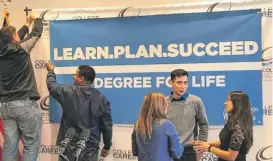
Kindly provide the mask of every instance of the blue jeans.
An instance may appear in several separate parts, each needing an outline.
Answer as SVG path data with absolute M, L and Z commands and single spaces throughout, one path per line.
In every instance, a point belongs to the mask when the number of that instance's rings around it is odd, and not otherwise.
M 2 155 L 2 161 L 17 161 L 18 155 L 18 145 L 21 136 L 23 142 L 24 148 L 23 150 L 22 161 L 36 161 L 39 153 L 41 138 L 41 131 L 42 121 L 41 110 L 39 106 L 36 101 L 28 100 L 18 100 L 14 101 L 1 103 L 1 114 L 3 122 L 4 130 L 4 143 Z

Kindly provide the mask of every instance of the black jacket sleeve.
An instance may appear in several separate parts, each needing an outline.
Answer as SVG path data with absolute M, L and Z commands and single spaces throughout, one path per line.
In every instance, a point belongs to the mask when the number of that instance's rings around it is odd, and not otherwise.
M 103 100 L 100 105 L 104 112 L 103 113 L 100 118 L 100 127 L 102 132 L 103 138 L 104 148 L 109 149 L 112 145 L 112 128 L 113 124 L 112 121 L 112 117 L 110 105 L 110 103 L 104 96 Z
M 20 41 L 22 41 L 27 33 L 29 32 L 29 28 L 25 25 L 23 25 L 18 31 L 17 33 L 20 39 Z
M 41 18 L 36 18 L 34 21 L 34 25 L 32 30 L 30 34 L 24 39 L 20 42 L 20 46 L 28 53 L 30 53 L 41 36 L 43 31 L 43 23 Z

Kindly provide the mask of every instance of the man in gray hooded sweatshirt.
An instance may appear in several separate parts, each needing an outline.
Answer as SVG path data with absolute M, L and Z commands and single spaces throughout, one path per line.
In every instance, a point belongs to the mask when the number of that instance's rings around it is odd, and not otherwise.
M 17 33 L 15 27 L 11 26 L 4 26 L 0 31 L 0 103 L 1 113 L 4 129 L 4 144 L 2 158 L 3 161 L 17 161 L 18 145 L 20 138 L 22 138 L 24 144 L 24 148 L 22 157 L 22 161 L 36 161 L 37 159 L 40 147 L 41 131 L 41 126 L 42 122 L 41 117 L 41 111 L 36 101 L 40 99 L 40 96 L 37 89 L 37 86 L 33 68 L 30 57 L 31 51 L 42 34 L 43 28 L 42 18 L 35 18 L 32 15 L 27 17 L 27 22 Z M 24 37 L 28 32 L 28 28 L 32 23 L 34 20 L 34 25 L 30 34 L 25 39 Z

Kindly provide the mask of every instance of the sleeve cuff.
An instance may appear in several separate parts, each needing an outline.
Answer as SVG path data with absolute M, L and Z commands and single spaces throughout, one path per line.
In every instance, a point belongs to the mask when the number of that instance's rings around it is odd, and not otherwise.
M 23 24 L 23 28 L 27 33 L 29 31 L 29 27 L 25 24 L 24 26 Z
M 207 139 L 199 138 L 197 139 L 205 142 L 207 142 Z
M 49 68 L 48 72 L 53 73 L 54 73 L 54 70 L 50 69 Z
M 37 17 L 34 21 L 42 22 L 43 19 L 41 17 Z
M 110 150 L 110 147 L 104 146 L 103 149 L 108 150 Z

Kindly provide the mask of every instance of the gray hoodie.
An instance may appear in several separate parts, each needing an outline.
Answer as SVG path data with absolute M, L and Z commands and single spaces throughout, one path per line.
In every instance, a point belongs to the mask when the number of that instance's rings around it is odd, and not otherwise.
M 34 21 L 34 25 L 31 33 L 24 39 L 25 36 L 28 31 L 28 27 L 24 26 L 17 32 L 21 40 L 19 43 L 14 43 L 4 44 L 4 46 L 0 47 L 0 102 L 7 102 L 17 100 L 22 100 L 27 99 L 38 100 L 40 97 L 39 93 L 38 93 L 36 81 L 33 68 L 30 57 L 30 53 L 41 35 L 43 30 L 43 24 L 41 18 L 36 18 Z M 0 41 L 3 43 L 5 37 L 5 33 L 0 32 Z

